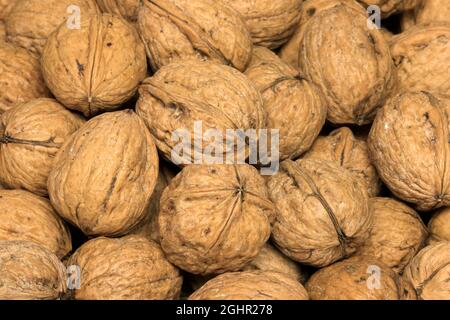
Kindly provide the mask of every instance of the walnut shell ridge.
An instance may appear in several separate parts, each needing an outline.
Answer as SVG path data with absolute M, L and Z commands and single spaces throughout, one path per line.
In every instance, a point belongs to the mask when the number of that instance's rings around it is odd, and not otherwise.
M 140 6 L 141 0 L 97 0 L 97 4 L 104 13 L 110 13 L 124 18 L 133 23 L 137 22 L 138 13 Z
M 82 230 L 86 235 L 93 236 L 101 235 L 116 236 L 125 234 L 137 225 L 145 216 L 147 207 L 157 179 L 158 171 L 158 156 L 153 140 L 141 119 L 131 110 L 125 110 L 101 115 L 90 120 L 73 135 L 65 143 L 58 152 L 48 179 L 48 189 L 51 202 L 54 207 L 62 217 Z
M 441 241 L 446 241 L 450 242 L 450 208 L 444 208 L 434 213 L 428 224 L 428 228 L 430 233 L 430 237 L 427 242 L 430 244 Z
M 13 7 L 18 1 L 19 0 L 0 0 L 0 20 L 4 20 L 9 14 L 11 11 Z

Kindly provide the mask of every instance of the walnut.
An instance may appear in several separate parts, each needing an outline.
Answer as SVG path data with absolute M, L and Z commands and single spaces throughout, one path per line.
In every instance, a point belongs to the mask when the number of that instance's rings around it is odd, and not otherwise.
M 430 238 L 427 240 L 430 244 L 441 241 L 450 241 L 450 208 L 444 208 L 433 214 L 428 226 L 430 233 Z

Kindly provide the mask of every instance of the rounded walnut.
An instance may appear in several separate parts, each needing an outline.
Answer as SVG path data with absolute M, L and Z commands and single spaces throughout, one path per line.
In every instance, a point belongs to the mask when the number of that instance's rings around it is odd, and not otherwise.
M 60 298 L 66 290 L 66 271 L 64 266 L 55 255 L 48 250 L 41 246 L 32 242 L 24 241 L 0 241 L 0 272 L 1 276 L 0 299 L 5 300 L 14 300 L 56 299 Z
M 81 271 L 80 278 L 80 287 L 74 291 L 74 298 L 78 300 L 150 300 L 177 299 L 181 291 L 182 279 L 179 270 L 167 261 L 159 246 L 154 242 L 139 236 L 132 235 L 119 238 L 109 238 L 101 237 L 90 240 L 81 246 L 70 258 L 67 264 L 80 267 Z
M 279 151 L 281 159 L 296 158 L 310 148 L 312 144 L 319 134 L 326 120 L 327 107 L 319 89 L 308 81 L 301 78 L 296 70 L 285 63 L 268 49 L 261 47 L 255 47 L 251 62 L 245 73 L 261 94 L 267 115 L 267 129 L 279 129 Z
M 138 14 L 139 9 L 141 0 L 97 0 L 97 3 L 101 10 L 106 13 L 110 13 L 124 18 L 133 23 L 137 22 Z
M 144 47 L 135 29 L 126 21 L 121 18 L 107 14 L 84 17 L 81 21 L 80 30 L 74 29 L 69 29 L 64 25 L 57 29 L 49 38 L 42 54 L 42 67 L 45 80 L 49 88 L 58 100 L 68 108 L 82 112 L 85 116 L 90 117 L 99 113 L 116 109 L 134 95 L 140 82 L 145 78 L 147 70 L 145 51 Z
M 9 14 L 11 11 L 13 7 L 18 1 L 19 0 L 0 0 L 0 20 L 4 20 Z
M 206 275 L 238 270 L 257 256 L 270 235 L 270 221 L 274 213 L 274 207 L 268 196 L 264 180 L 255 168 L 249 165 L 191 165 L 184 168 L 170 183 L 163 193 L 160 204 L 161 205 L 159 218 L 162 248 L 169 260 L 176 265 L 190 273 Z
M 434 214 L 428 224 L 428 228 L 430 232 L 430 236 L 428 240 L 430 244 L 441 241 L 446 241 L 450 242 L 450 208 L 443 208 Z
M 244 272 L 231 272 L 220 275 L 210 280 L 204 285 L 190 296 L 188 300 L 309 300 L 308 294 L 304 287 L 298 282 L 290 277 L 282 273 L 266 271 L 248 271 Z
M 53 99 L 41 98 L 17 106 L 9 110 L 0 116 L 0 182 L 5 186 L 11 189 L 25 189 L 39 195 L 47 195 L 47 178 L 52 167 L 55 155 L 65 141 L 77 130 L 83 125 L 84 121 L 81 117 L 70 112 Z
M 362 4 L 368 7 L 374 5 L 379 7 L 383 18 L 385 18 L 395 13 L 401 12 L 413 9 L 419 4 L 422 0 L 357 0 Z M 423 0 L 428 2 L 430 0 Z
M 270 196 L 276 207 L 277 214 L 272 231 L 272 236 L 276 244 L 283 253 L 294 260 L 317 267 L 323 267 L 354 253 L 367 239 L 372 222 L 372 217 L 368 207 L 368 199 L 367 192 L 363 191 L 350 172 L 332 163 L 314 160 L 302 160 L 295 162 L 287 160 L 281 163 L 280 171 L 268 179 L 268 187 Z
M 450 205 L 450 172 L 449 168 L 450 146 L 448 142 L 450 117 L 450 97 L 430 94 L 426 92 L 406 92 L 392 98 L 378 113 L 371 130 L 368 142 L 371 158 L 381 178 L 393 193 L 399 198 L 416 205 L 418 209 L 425 211 L 444 206 Z
M 79 129 L 61 148 L 58 152 L 48 179 L 48 190 L 52 204 L 61 216 L 82 230 L 88 236 L 104 235 L 115 236 L 125 234 L 138 224 L 145 216 L 147 206 L 157 180 L 158 168 L 158 159 L 157 152 L 152 139 L 141 119 L 131 110 L 103 114 L 92 119 Z
M 245 69 L 251 57 L 252 43 L 250 35 L 243 20 L 237 12 L 220 1 L 212 0 L 149 0 L 143 2 L 138 14 L 138 28 L 146 46 L 147 52 L 152 69 L 155 71 L 161 67 L 177 60 L 183 61 L 194 58 L 202 60 L 208 59 L 220 63 L 232 66 L 242 71 Z

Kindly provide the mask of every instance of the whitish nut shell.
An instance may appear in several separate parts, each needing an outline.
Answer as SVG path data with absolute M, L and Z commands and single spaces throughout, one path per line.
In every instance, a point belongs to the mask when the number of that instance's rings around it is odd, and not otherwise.
M 248 271 L 244 272 L 235 272 L 225 273 L 216 277 L 209 281 L 189 297 L 189 300 L 309 300 L 308 294 L 304 287 L 299 282 L 284 274 L 276 272 L 262 271 Z
M 16 5 L 12 9 L 10 13 L 5 20 L 7 28 L 7 33 L 8 41 L 26 49 L 37 56 L 41 55 L 43 49 L 49 36 L 53 32 L 61 25 L 68 30 L 71 27 L 76 29 L 77 25 L 73 24 L 77 21 L 79 14 L 79 21 L 83 21 L 88 15 L 99 13 L 95 0 L 18 0 Z
M 397 89 L 399 92 L 404 91 L 426 91 L 437 92 L 450 95 L 450 72 L 448 72 L 450 65 L 450 22 L 443 22 L 439 23 L 428 23 L 415 26 L 400 34 L 394 37 L 391 42 L 391 51 L 398 77 Z
M 450 2 L 446 0 L 422 0 L 414 9 L 407 12 L 402 15 L 401 24 L 403 31 L 407 30 L 413 26 L 417 24 L 427 23 L 432 22 L 450 22 Z
M 5 186 L 11 189 L 25 189 L 39 195 L 47 195 L 47 183 L 48 175 L 53 165 L 55 155 L 65 141 L 84 124 L 84 119 L 78 115 L 72 113 L 54 100 L 46 98 L 40 98 L 17 106 L 9 110 L 0 116 L 0 182 Z
M 52 204 L 62 217 L 78 227 L 87 235 L 91 236 L 102 235 L 115 236 L 125 234 L 138 224 L 145 216 L 147 206 L 157 180 L 158 170 L 158 155 L 152 139 L 141 119 L 131 109 L 99 115 L 89 121 L 67 140 L 58 153 L 48 179 L 48 190 Z
M 11 11 L 13 7 L 18 1 L 19 0 L 0 0 L 0 20 L 4 20 L 9 14 Z
M 81 269 L 80 280 L 80 288 L 76 289 L 73 295 L 76 300 L 157 300 L 178 299 L 181 290 L 182 280 L 179 270 L 167 261 L 159 246 L 155 243 L 143 237 L 131 235 L 120 238 L 110 238 L 100 237 L 89 241 L 82 245 L 69 259 L 68 265 L 77 266 Z
M 267 116 L 267 129 L 279 129 L 279 155 L 281 159 L 296 158 L 309 149 L 319 134 L 326 120 L 327 108 L 323 96 L 317 87 L 308 81 L 301 78 L 296 70 L 285 63 L 269 49 L 262 47 L 254 47 L 252 59 L 245 73 L 261 94 Z
M 280 0 L 276 1 L 266 0 L 255 1 L 239 0 L 224 0 L 224 2 L 240 13 L 244 20 L 250 33 L 254 44 L 270 48 L 276 48 L 288 41 L 296 29 L 300 18 L 301 5 L 303 0 Z
M 433 215 L 428 224 L 428 228 L 430 232 L 430 238 L 427 240 L 430 244 L 441 241 L 446 241 L 450 242 L 450 208 L 444 208 L 433 214 Z
M 160 214 L 159 218 L 162 248 L 169 260 L 179 267 L 191 273 L 206 275 L 238 270 L 256 257 L 270 236 L 270 222 L 274 214 L 274 207 L 268 196 L 264 180 L 255 168 L 249 165 L 191 165 L 184 168 L 170 183 L 163 193 L 160 204 Z
M 141 0 L 97 0 L 97 3 L 101 10 L 106 13 L 110 13 L 124 18 L 131 22 L 137 22 L 138 13 L 140 5 Z
M 401 12 L 413 9 L 420 4 L 421 0 L 357 0 L 361 3 L 368 7 L 371 6 L 378 6 L 383 17 L 385 18 L 395 13 Z M 426 2 L 430 0 L 424 0 Z
M 415 204 L 419 210 L 429 210 L 450 205 L 450 172 L 449 168 L 450 147 L 448 141 L 450 117 L 450 97 L 424 92 L 407 92 L 393 97 L 378 113 L 370 132 L 368 143 L 370 155 L 380 177 L 394 194 L 400 199 Z
M 49 94 L 42 77 L 40 64 L 38 60 L 32 56 L 25 50 L 3 42 L 0 46 L 0 114 L 13 107 L 18 104 L 42 97 L 47 97 Z
M 268 186 L 269 194 L 277 209 L 275 222 L 272 227 L 272 236 L 278 248 L 291 259 L 313 266 L 322 267 L 353 254 L 364 242 L 368 236 L 372 221 L 372 217 L 368 207 L 368 198 L 367 193 L 363 191 L 350 172 L 332 163 L 314 160 L 302 160 L 295 162 L 287 160 L 281 163 L 280 171 L 268 179 Z
M 428 231 L 421 218 L 414 210 L 402 203 L 396 200 L 388 198 L 372 198 L 369 202 L 371 211 L 373 216 L 373 225 L 368 238 L 362 247 L 358 249 L 358 255 L 365 255 L 374 257 L 395 271 L 401 273 L 406 266 L 423 246 L 428 236 Z
M 153 77 L 145 79 L 139 90 L 140 97 L 137 103 L 137 113 L 144 121 L 155 139 L 156 145 L 165 158 L 178 165 L 194 163 L 193 152 L 180 153 L 180 144 L 185 148 L 184 130 L 187 130 L 187 135 L 192 141 L 202 139 L 204 145 L 213 144 L 214 139 L 208 139 L 205 134 L 200 138 L 194 135 L 194 128 L 200 124 L 202 132 L 206 133 L 210 128 L 215 132 L 220 131 L 224 140 L 226 136 L 226 129 L 235 130 L 259 129 L 265 127 L 266 116 L 261 97 L 248 78 L 238 71 L 230 67 L 210 62 L 202 62 L 195 60 L 190 60 L 183 62 L 170 64 L 161 68 Z M 227 153 L 227 145 L 222 145 L 223 155 L 217 154 L 217 159 L 226 159 Z M 234 154 L 246 151 L 238 150 L 238 146 L 234 146 Z M 194 144 L 189 142 L 188 147 Z
M 62 24 L 49 38 L 42 54 L 42 69 L 45 80 L 49 88 L 58 100 L 68 108 L 82 112 L 87 118 L 105 111 L 111 111 L 116 109 L 134 95 L 140 82 L 145 78 L 147 70 L 145 51 L 143 44 L 133 26 L 124 19 L 108 14 L 85 16 L 81 21 L 80 29 L 70 29 Z
M 0 272 L 1 276 L 0 295 L 0 299 L 5 300 L 25 300 L 45 299 L 47 300 L 60 298 L 66 292 L 66 271 L 64 266 L 56 256 L 48 250 L 37 244 L 26 241 L 0 241 Z
M 350 171 L 367 192 L 370 198 L 378 195 L 381 187 L 381 183 L 375 168 L 371 163 L 368 150 L 367 143 L 362 139 L 356 137 L 348 127 L 343 127 L 333 131 L 327 136 L 321 136 L 317 138 L 311 148 L 303 155 L 302 159 L 308 159 L 332 162 L 341 167 Z
M 428 246 L 424 248 L 417 254 L 406 268 L 404 274 L 404 278 L 412 284 L 416 291 L 419 299 L 424 300 L 450 300 L 450 242 L 446 241 L 442 241 Z
M 143 2 L 138 15 L 138 27 L 145 44 L 150 64 L 154 72 L 161 67 L 177 60 L 183 61 L 194 58 L 201 60 L 208 59 L 220 63 L 232 66 L 241 71 L 245 69 L 251 57 L 252 45 L 252 40 L 244 22 L 239 14 L 230 7 L 226 6 L 222 1 L 210 0 L 150 0 Z

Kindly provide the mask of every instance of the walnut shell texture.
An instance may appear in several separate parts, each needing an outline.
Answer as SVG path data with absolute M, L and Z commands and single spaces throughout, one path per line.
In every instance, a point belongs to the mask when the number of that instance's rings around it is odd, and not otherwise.
M 430 232 L 430 237 L 428 241 L 430 244 L 441 241 L 446 241 L 450 242 L 450 208 L 444 208 L 433 214 L 433 215 L 428 224 L 428 228 Z
M 387 17 L 395 13 L 401 12 L 413 9 L 423 0 L 357 0 L 366 6 L 374 5 L 378 6 L 381 10 L 382 17 Z M 430 0 L 424 0 L 425 2 Z
M 371 129 L 368 144 L 371 158 L 381 178 L 389 188 L 398 198 L 416 205 L 417 209 L 425 211 L 450 205 L 450 173 L 449 169 L 450 153 L 450 147 L 448 143 L 450 116 L 450 97 L 424 92 L 407 92 L 393 97 L 378 113 Z
M 306 284 L 306 288 L 312 300 L 416 300 L 416 295 L 411 285 L 405 281 L 396 273 L 381 262 L 369 256 L 355 256 L 319 270 L 313 274 Z
M 404 271 L 404 278 L 412 284 L 416 291 L 419 299 L 426 300 L 450 300 L 450 242 L 445 241 L 430 245 L 422 249 L 413 259 Z
M 326 120 L 327 108 L 322 94 L 316 86 L 309 82 L 298 77 L 298 72 L 284 62 L 276 55 L 268 49 L 263 47 L 254 47 L 252 59 L 245 73 L 261 94 L 267 115 L 267 128 L 272 129 L 279 129 L 279 151 L 281 159 L 296 158 L 310 148 L 312 144 L 319 134 Z
M 367 239 L 372 222 L 372 217 L 368 207 L 368 193 L 362 190 L 350 172 L 332 163 L 314 160 L 302 160 L 295 162 L 287 160 L 281 163 L 280 171 L 268 179 L 268 187 L 270 196 L 277 209 L 277 214 L 272 231 L 272 236 L 278 248 L 291 259 L 313 266 L 322 267 L 353 254 Z
M 256 257 L 270 236 L 270 222 L 274 214 L 274 207 L 268 196 L 264 180 L 253 166 L 246 165 L 191 165 L 186 167 L 175 177 L 164 191 L 160 203 L 160 214 L 159 218 L 162 248 L 169 260 L 182 269 L 195 274 L 214 274 L 238 270 Z
M 304 0 L 280 0 L 276 1 L 266 0 L 251 1 L 243 0 L 225 0 L 223 1 L 241 14 L 248 28 L 254 44 L 270 48 L 276 48 L 288 41 L 296 29 L 300 18 L 301 5 Z
M 143 2 L 138 14 L 138 28 L 146 46 L 147 52 L 152 69 L 156 71 L 161 67 L 177 60 L 185 60 L 194 58 L 202 60 L 208 59 L 231 66 L 244 71 L 251 57 L 252 45 L 252 40 L 244 22 L 239 14 L 230 7 L 226 6 L 222 1 L 210 0 L 148 0 Z
M 111 111 L 116 109 L 134 95 L 140 82 L 145 78 L 147 70 L 145 51 L 143 44 L 134 28 L 124 19 L 108 14 L 88 16 L 81 20 L 80 30 L 68 29 L 64 24 L 56 30 L 48 39 L 42 55 L 42 69 L 45 80 L 49 88 L 58 100 L 68 108 L 82 112 L 85 116 L 90 117 L 105 111 Z
M 11 11 L 13 7 L 18 1 L 19 0 L 0 0 L 0 20 L 2 20 L 6 18 L 9 14 Z
M 124 234 L 136 226 L 145 216 L 147 206 L 157 180 L 158 170 L 158 155 L 152 139 L 141 119 L 132 110 L 125 110 L 101 115 L 94 118 L 89 121 L 67 140 L 58 153 L 48 179 L 48 190 L 52 204 L 62 217 L 78 227 L 88 236 L 101 235 L 115 236 Z
M 104 13 L 110 13 L 124 18 L 131 22 L 137 22 L 138 14 L 139 9 L 141 0 L 97 0 L 97 4 Z
M 0 20 L 0 43 L 4 42 L 5 40 L 6 42 L 6 28 L 4 22 Z
M 0 182 L 5 186 L 11 189 L 25 189 L 39 195 L 47 196 L 47 178 L 52 167 L 55 155 L 64 142 L 69 137 L 84 124 L 84 119 L 68 110 L 54 100 L 46 98 L 40 98 L 17 106 L 9 110 L 0 116 Z
M 309 300 L 308 294 L 303 286 L 299 282 L 284 274 L 276 272 L 262 271 L 246 271 L 244 272 L 231 272 L 222 274 L 212 279 L 191 295 L 188 300 Z
M 415 25 L 418 24 L 433 22 L 450 22 L 450 2 L 446 0 L 422 0 L 414 9 L 409 11 L 402 16 L 401 25 L 402 23 L 402 29 L 406 30 Z
M 178 298 L 181 290 L 182 278 L 178 269 L 168 262 L 159 246 L 154 242 L 139 236 L 131 235 L 120 238 L 109 238 L 101 237 L 90 240 L 81 246 L 71 257 L 68 262 L 69 265 L 79 266 L 81 270 L 80 279 L 80 288 L 75 290 L 74 298 L 78 300 L 150 300 L 173 299 Z
M 60 298 L 66 290 L 66 272 L 64 266 L 55 255 L 45 248 L 32 242 L 24 241 L 0 241 L 0 272 L 1 276 L 0 287 L 0 299 L 11 300 L 13 299 L 17 300 L 56 299 Z
M 47 97 L 49 94 L 42 77 L 39 61 L 29 54 L 25 49 L 19 48 L 9 44 L 3 43 L 0 46 L 0 114 L 20 103 L 27 102 L 34 99 L 42 97 Z

